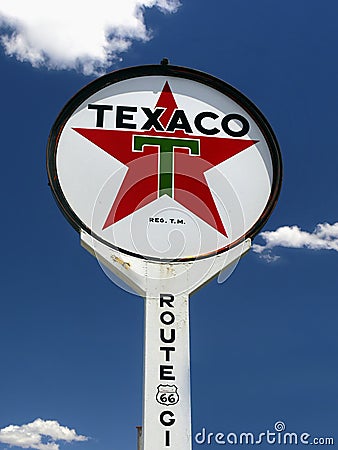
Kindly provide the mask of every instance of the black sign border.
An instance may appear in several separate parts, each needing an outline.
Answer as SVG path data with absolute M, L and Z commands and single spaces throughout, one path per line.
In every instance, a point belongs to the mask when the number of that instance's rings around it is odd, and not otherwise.
M 47 170 L 49 182 L 53 195 L 61 211 L 73 228 L 79 232 L 84 231 L 100 242 L 113 249 L 128 255 L 151 261 L 162 262 L 187 262 L 212 257 L 227 251 L 249 238 L 253 239 L 264 226 L 276 205 L 281 188 L 283 170 L 280 149 L 275 135 L 269 123 L 259 109 L 243 94 L 227 83 L 211 75 L 197 70 L 180 66 L 160 64 L 162 65 L 145 65 L 126 68 L 111 72 L 91 82 L 71 98 L 61 111 L 52 128 L 47 142 Z M 212 252 L 194 257 L 167 259 L 156 258 L 137 254 L 111 244 L 95 234 L 82 222 L 69 205 L 64 195 L 59 182 L 56 165 L 56 157 L 59 139 L 65 125 L 73 113 L 85 100 L 98 91 L 110 85 L 126 80 L 144 76 L 158 76 L 183 78 L 203 84 L 212 88 L 229 97 L 245 110 L 258 126 L 266 141 L 271 155 L 273 171 L 272 189 L 266 207 L 257 221 L 247 232 L 231 244 Z

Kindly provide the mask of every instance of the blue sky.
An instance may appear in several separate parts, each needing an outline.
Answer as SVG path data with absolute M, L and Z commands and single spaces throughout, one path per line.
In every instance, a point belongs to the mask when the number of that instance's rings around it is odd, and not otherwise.
M 49 131 L 59 111 L 73 94 L 96 77 L 76 70 L 57 70 L 63 61 L 60 56 L 52 69 L 17 60 L 0 47 L 1 92 L 2 203 L 1 322 L 0 428 L 31 423 L 37 418 L 55 421 L 90 439 L 69 444 L 59 442 L 60 448 L 111 450 L 136 448 L 136 425 L 141 425 L 142 397 L 143 300 L 118 288 L 106 276 L 92 256 L 80 247 L 78 236 L 58 210 L 47 184 L 45 150 Z M 288 431 L 307 432 L 313 436 L 333 436 L 337 439 L 338 399 L 337 276 L 337 235 L 331 227 L 331 234 L 315 245 L 306 234 L 303 244 L 296 246 L 293 234 L 279 246 L 270 249 L 271 262 L 252 250 L 241 262 L 230 278 L 223 285 L 214 280 L 191 298 L 191 353 L 193 434 L 205 429 L 214 432 L 264 432 L 280 420 L 285 422 Z M 273 231 L 283 226 L 295 226 L 311 234 L 319 223 L 337 223 L 338 160 L 335 133 L 338 114 L 337 3 L 333 0 L 320 3 L 312 0 L 282 1 L 181 0 L 181 5 L 172 15 L 155 8 L 145 9 L 144 20 L 153 37 L 146 42 L 132 38 L 130 47 L 112 63 L 107 62 L 106 71 L 135 65 L 158 63 L 165 55 L 172 63 L 208 72 L 235 86 L 254 102 L 269 120 L 280 143 L 284 166 L 284 180 L 279 202 L 264 230 Z M 8 32 L 8 22 L 2 22 L 2 37 Z M 258 235 L 254 243 L 264 245 L 264 239 Z M 0 449 L 9 447 L 7 443 L 0 443 Z M 194 450 L 205 446 L 194 443 Z M 79 19 L 74 9 L 74 23 Z

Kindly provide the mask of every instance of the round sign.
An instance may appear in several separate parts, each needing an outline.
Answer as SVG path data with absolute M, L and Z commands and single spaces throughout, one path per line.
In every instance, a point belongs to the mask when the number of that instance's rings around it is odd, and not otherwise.
M 252 238 L 266 222 L 277 200 L 281 183 L 281 159 L 277 141 L 267 121 L 255 106 L 242 94 L 224 82 L 200 71 L 169 65 L 152 65 L 129 68 L 110 73 L 92 82 L 73 97 L 61 112 L 52 129 L 47 147 L 47 165 L 50 184 L 54 195 L 64 215 L 78 231 L 83 230 L 109 247 L 131 255 L 157 261 L 181 261 L 208 257 L 228 250 L 247 238 Z

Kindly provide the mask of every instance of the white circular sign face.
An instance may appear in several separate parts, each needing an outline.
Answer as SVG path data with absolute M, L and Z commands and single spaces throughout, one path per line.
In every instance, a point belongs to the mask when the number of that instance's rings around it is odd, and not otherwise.
M 75 229 L 86 231 L 105 244 L 120 251 L 147 259 L 161 261 L 178 261 L 213 256 L 232 247 L 248 237 L 253 237 L 265 223 L 277 200 L 281 182 L 281 160 L 277 142 L 270 127 L 262 115 L 249 100 L 229 85 L 207 74 L 175 66 L 142 66 L 122 70 L 103 76 L 90 84 L 73 97 L 60 114 L 51 132 L 47 152 L 47 162 L 50 185 L 61 209 Z

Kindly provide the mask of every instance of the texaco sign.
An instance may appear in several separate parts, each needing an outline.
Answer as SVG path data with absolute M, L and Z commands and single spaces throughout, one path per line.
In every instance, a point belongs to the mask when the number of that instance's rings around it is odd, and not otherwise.
M 265 223 L 273 208 L 279 193 L 281 178 L 280 154 L 273 132 L 262 115 L 250 101 L 231 86 L 209 75 L 185 67 L 160 66 L 144 66 L 116 71 L 94 81 L 75 95 L 62 111 L 52 130 L 48 146 L 48 171 L 52 190 L 62 211 L 77 230 L 85 230 L 101 242 L 128 255 L 139 256 L 152 261 L 184 261 L 216 255 L 231 248 L 248 237 L 253 237 Z
M 134 67 L 114 72 L 95 80 L 72 98 L 59 115 L 51 131 L 47 151 L 47 166 L 50 185 L 60 208 L 70 222 L 81 234 L 81 243 L 130 287 L 145 297 L 144 383 L 143 394 L 143 450 L 191 449 L 189 317 L 189 295 L 226 267 L 233 265 L 250 247 L 252 239 L 266 222 L 277 200 L 281 182 L 281 160 L 277 142 L 270 127 L 262 115 L 250 101 L 231 86 L 209 75 L 190 69 L 168 65 Z

